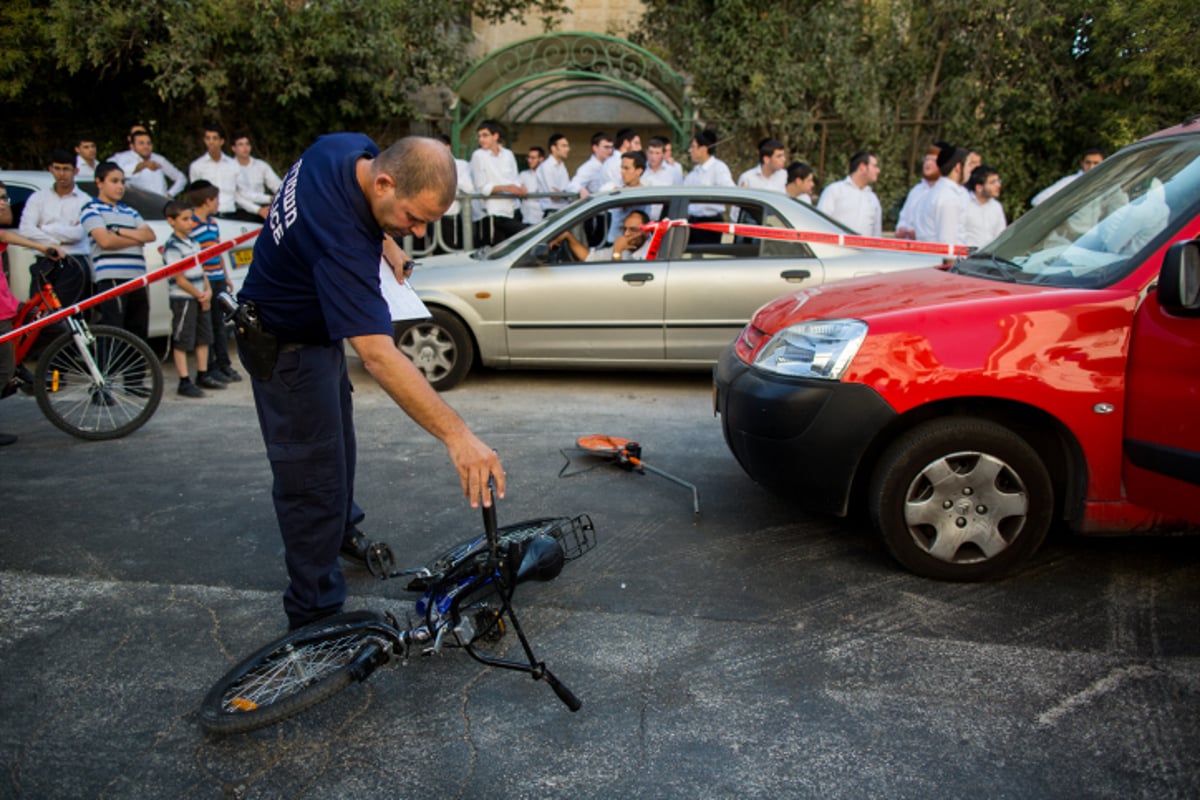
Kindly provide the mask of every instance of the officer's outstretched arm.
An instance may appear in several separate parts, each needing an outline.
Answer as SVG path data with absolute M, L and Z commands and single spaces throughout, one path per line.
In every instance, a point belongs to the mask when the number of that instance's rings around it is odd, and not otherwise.
M 349 342 L 362 359 L 367 370 L 396 403 L 416 422 L 445 444 L 450 458 L 459 474 L 464 494 L 469 499 L 471 506 L 490 505 L 491 499 L 487 491 L 488 479 L 495 477 L 497 496 L 505 497 L 505 474 L 497 454 L 474 434 L 458 414 L 445 402 L 411 361 L 397 350 L 391 338 L 385 335 L 369 335 L 351 338 Z

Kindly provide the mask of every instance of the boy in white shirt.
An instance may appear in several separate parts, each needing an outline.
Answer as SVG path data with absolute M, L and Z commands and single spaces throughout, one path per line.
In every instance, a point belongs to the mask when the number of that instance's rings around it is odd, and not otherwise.
M 999 201 L 1002 183 L 998 171 L 984 164 L 973 170 L 966 185 L 970 197 L 966 205 L 963 224 L 964 234 L 963 244 L 974 247 L 981 247 L 989 243 L 1007 227 L 1007 221 L 1003 207 Z
M 478 126 L 477 133 L 479 148 L 473 153 L 470 162 L 472 178 L 478 194 L 498 196 L 482 201 L 484 215 L 476 222 L 477 244 L 488 245 L 498 243 L 518 233 L 522 228 L 517 207 L 519 200 L 526 196 L 528 190 L 520 183 L 515 157 L 511 151 L 501 145 L 502 134 L 499 124 L 493 120 L 485 120 Z

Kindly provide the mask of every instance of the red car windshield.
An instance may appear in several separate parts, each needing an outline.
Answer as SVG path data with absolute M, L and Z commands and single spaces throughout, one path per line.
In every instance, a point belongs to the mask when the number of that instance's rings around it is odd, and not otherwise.
M 1069 287 L 1102 288 L 1122 279 L 1143 260 L 1143 253 L 1161 245 L 1178 227 L 1196 214 L 1200 196 L 1200 137 L 1191 137 L 1150 141 L 1121 151 L 1018 220 L 994 241 L 955 266 L 953 271 L 991 279 Z

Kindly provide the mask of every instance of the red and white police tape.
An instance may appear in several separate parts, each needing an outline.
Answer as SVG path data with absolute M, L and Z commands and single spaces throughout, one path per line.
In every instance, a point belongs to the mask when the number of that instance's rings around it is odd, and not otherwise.
M 27 324 L 0 336 L 0 344 L 13 340 L 36 330 L 134 290 L 182 272 L 204 261 L 224 253 L 243 243 L 252 239 L 260 233 L 260 228 L 208 247 L 189 257 L 165 266 L 145 275 L 133 279 L 72 305 L 38 318 Z
M 652 242 L 647 254 L 648 260 L 655 257 L 663 235 L 668 228 L 688 226 L 695 229 L 755 238 L 828 244 L 851 247 L 916 253 L 948 257 L 967 256 L 972 250 L 970 246 L 845 234 L 816 232 L 732 223 L 690 223 L 686 220 L 663 220 L 645 224 L 642 230 L 653 234 Z

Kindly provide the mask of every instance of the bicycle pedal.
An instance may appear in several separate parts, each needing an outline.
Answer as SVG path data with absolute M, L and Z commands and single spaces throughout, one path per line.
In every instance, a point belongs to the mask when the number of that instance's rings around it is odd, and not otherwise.
M 396 559 L 389 544 L 382 542 L 373 542 L 366 548 L 366 565 L 370 573 L 374 576 L 381 579 L 387 578 L 396 567 Z

